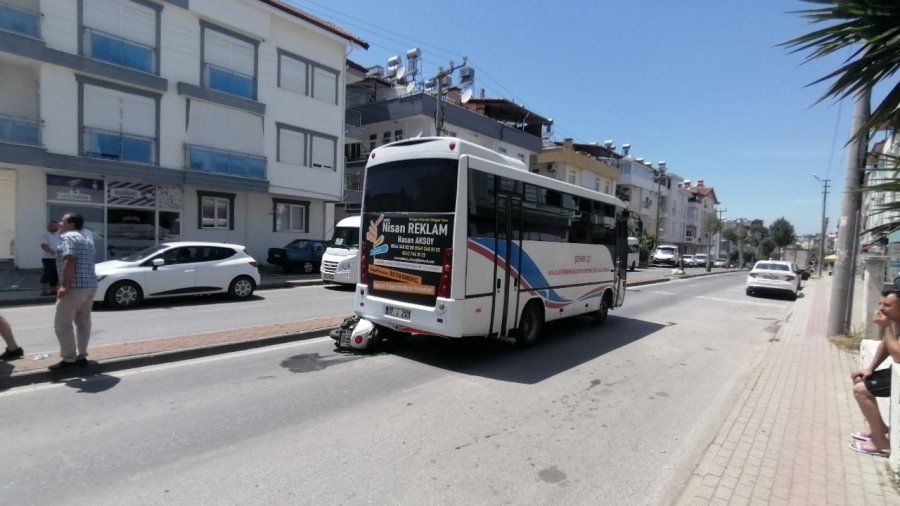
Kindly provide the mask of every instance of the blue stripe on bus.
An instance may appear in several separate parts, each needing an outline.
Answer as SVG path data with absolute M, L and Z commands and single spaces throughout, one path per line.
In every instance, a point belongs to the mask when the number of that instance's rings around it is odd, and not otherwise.
M 535 289 L 531 287 L 549 285 L 549 281 L 545 278 L 537 265 L 527 253 L 522 251 L 518 244 L 511 242 L 511 272 L 520 274 L 520 285 L 531 293 L 542 298 L 546 307 L 555 309 L 565 307 L 576 301 L 562 297 L 553 288 Z M 504 269 L 506 265 L 506 259 L 500 254 L 496 253 L 492 246 L 496 241 L 492 238 L 468 238 L 469 249 L 494 262 L 496 257 L 496 262 L 499 268 Z M 577 299 L 577 301 L 583 301 L 602 296 L 605 290 L 613 285 L 607 283 L 591 290 Z M 516 265 L 521 266 L 521 271 L 516 269 Z

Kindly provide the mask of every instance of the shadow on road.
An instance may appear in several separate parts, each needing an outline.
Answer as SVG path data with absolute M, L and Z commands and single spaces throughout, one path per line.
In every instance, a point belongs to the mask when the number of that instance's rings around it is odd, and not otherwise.
M 95 301 L 93 309 L 94 312 L 117 312 L 121 311 L 126 312 L 156 309 L 166 309 L 197 306 L 204 306 L 214 304 L 240 304 L 245 302 L 265 300 L 265 297 L 261 296 L 255 292 L 249 297 L 242 300 L 238 300 L 231 298 L 226 294 L 214 294 L 144 300 L 136 307 L 121 310 L 112 308 L 106 305 L 101 301 Z
M 483 338 L 449 339 L 427 336 L 414 336 L 392 354 L 396 356 L 451 371 L 505 381 L 527 384 L 534 384 L 577 366 L 650 335 L 664 327 L 663 325 L 627 318 L 610 316 L 604 326 L 594 326 L 587 318 L 573 318 L 546 324 L 542 338 L 533 348 L 517 349 L 507 344 Z

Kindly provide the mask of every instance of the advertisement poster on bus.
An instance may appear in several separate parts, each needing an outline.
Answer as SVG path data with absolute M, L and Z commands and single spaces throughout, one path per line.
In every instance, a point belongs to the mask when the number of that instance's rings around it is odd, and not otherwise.
M 433 302 L 437 295 L 445 250 L 452 247 L 452 217 L 446 215 L 414 216 L 367 213 L 364 218 L 365 239 L 368 243 L 368 272 L 372 293 L 381 292 L 399 300 L 423 302 L 423 298 Z

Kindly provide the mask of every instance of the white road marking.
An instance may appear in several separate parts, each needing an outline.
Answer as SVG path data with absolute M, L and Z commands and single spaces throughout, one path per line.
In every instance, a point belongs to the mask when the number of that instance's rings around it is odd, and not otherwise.
M 295 342 L 216 355 L 187 360 L 176 361 L 168 363 L 125 370 L 112 373 L 103 373 L 104 376 L 123 378 L 153 372 L 167 370 L 191 365 L 216 362 L 233 358 L 279 350 L 316 344 L 333 340 L 328 335 L 323 337 Z M 57 383 L 45 383 L 13 388 L 4 392 L 0 392 L 0 398 L 19 394 L 36 392 L 55 388 L 66 387 L 65 381 Z M 89 380 L 98 375 L 91 375 L 80 379 Z M 71 378 L 64 378 L 64 380 L 81 378 L 76 376 Z
M 701 296 L 697 296 L 696 299 L 712 300 L 714 301 L 753 305 L 767 307 L 772 307 L 779 308 L 784 306 L 777 304 L 760 302 L 748 300 L 742 300 L 721 298 L 715 297 Z

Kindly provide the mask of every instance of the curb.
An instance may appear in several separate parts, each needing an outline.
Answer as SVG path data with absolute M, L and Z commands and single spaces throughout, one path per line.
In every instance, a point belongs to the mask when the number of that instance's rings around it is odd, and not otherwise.
M 0 392 L 11 388 L 31 385 L 39 383 L 59 383 L 69 380 L 125 370 L 199 358 L 306 340 L 327 336 L 331 327 L 317 328 L 297 333 L 252 339 L 227 343 L 221 343 L 187 349 L 166 351 L 109 359 L 102 362 L 89 362 L 88 367 L 67 373 L 53 372 L 46 369 L 37 369 L 14 373 L 0 382 Z

